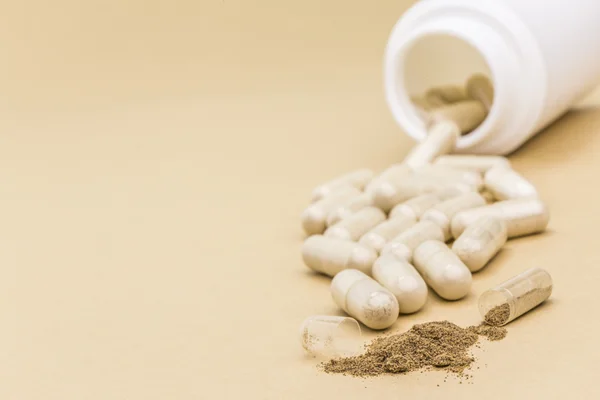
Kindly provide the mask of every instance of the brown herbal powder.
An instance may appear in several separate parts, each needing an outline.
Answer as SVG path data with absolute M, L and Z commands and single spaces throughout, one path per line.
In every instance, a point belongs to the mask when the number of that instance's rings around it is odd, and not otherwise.
M 490 311 L 487 312 L 484 318 L 485 322 L 491 325 L 496 326 L 500 326 L 506 323 L 510 316 L 510 305 L 506 303 L 501 305 L 493 307 Z
M 347 375 L 363 377 L 387 374 L 401 374 L 421 370 L 433 369 L 442 370 L 462 376 L 465 370 L 472 364 L 474 360 L 469 351 L 472 346 L 476 344 L 481 336 L 494 340 L 499 340 L 506 336 L 506 329 L 488 326 L 484 329 L 477 327 L 462 328 L 448 321 L 440 321 L 416 325 L 406 332 L 398 334 L 374 339 L 366 348 L 365 352 L 361 355 L 330 360 L 321 365 L 326 373 L 339 373 Z
M 517 317 L 529 311 L 539 305 L 549 297 L 552 291 L 552 286 L 542 288 L 537 288 L 529 291 L 517 297 L 514 301 L 514 315 Z M 484 317 L 484 321 L 490 325 L 499 326 L 506 324 L 509 320 L 511 312 L 509 303 L 505 303 L 494 307 L 488 311 Z

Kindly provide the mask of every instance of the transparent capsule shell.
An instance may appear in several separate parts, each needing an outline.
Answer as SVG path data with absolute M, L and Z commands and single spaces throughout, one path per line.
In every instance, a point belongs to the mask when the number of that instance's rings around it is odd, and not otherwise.
M 332 358 L 353 356 L 359 354 L 362 348 L 361 335 L 361 329 L 359 323 L 354 319 L 349 317 L 316 315 L 309 317 L 303 321 L 300 330 L 300 338 L 302 346 L 308 355 L 319 358 L 324 358 L 328 359 Z
M 497 326 L 503 326 L 538 306 L 549 298 L 552 292 L 553 286 L 552 278 L 548 272 L 540 268 L 532 268 L 514 277 L 483 293 L 480 297 L 478 303 L 479 312 L 486 323 Z

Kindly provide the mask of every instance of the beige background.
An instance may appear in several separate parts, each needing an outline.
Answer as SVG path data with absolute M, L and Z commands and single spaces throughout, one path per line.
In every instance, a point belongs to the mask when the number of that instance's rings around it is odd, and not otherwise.
M 424 312 L 399 319 L 393 330 L 403 330 L 418 322 L 445 318 L 460 324 L 477 323 L 476 298 L 484 289 L 530 267 L 539 265 L 551 271 L 556 283 L 552 301 L 512 324 L 506 341 L 484 345 L 470 386 L 434 373 L 363 380 L 319 373 L 313 360 L 305 358 L 298 341 L 298 325 L 308 315 L 339 313 L 329 298 L 328 279 L 311 274 L 302 264 L 298 249 L 303 238 L 298 217 L 313 186 L 325 179 L 360 166 L 380 169 L 401 159 L 412 144 L 393 123 L 382 96 L 381 60 L 387 34 L 410 2 L 402 0 L 370 2 L 355 0 L 252 1 L 130 0 L 22 0 L 3 4 L 0 13 L 0 282 L 0 397 L 4 399 L 256 399 L 387 398 L 500 398 L 597 398 L 600 394 L 597 384 L 598 348 L 597 287 L 600 277 L 597 232 L 600 225 L 598 180 L 600 143 L 600 109 L 573 112 L 511 157 L 515 167 L 537 184 L 553 213 L 550 231 L 544 235 L 512 241 L 487 269 L 476 275 L 471 296 L 461 302 L 443 303 L 432 296 Z

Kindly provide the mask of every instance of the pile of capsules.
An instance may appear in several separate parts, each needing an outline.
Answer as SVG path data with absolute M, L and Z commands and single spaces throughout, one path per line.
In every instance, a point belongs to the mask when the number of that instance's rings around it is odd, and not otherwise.
M 367 169 L 354 171 L 318 186 L 312 193 L 312 202 L 302 215 L 302 226 L 308 236 L 302 247 L 302 256 L 305 264 L 315 271 L 333 277 L 331 291 L 334 302 L 349 315 L 373 330 L 389 328 L 401 314 L 415 313 L 425 305 L 429 287 L 444 300 L 459 300 L 470 292 L 473 272 L 481 270 L 498 252 L 508 239 L 543 232 L 549 223 L 549 212 L 531 183 L 512 168 L 508 160 L 500 156 L 448 155 L 455 149 L 456 140 L 470 128 L 459 122 L 466 120 L 460 108 L 451 104 L 442 107 L 459 109 L 459 114 L 444 112 L 442 118 L 434 118 L 428 128 L 426 139 L 414 147 L 402 163 L 391 166 L 378 175 Z

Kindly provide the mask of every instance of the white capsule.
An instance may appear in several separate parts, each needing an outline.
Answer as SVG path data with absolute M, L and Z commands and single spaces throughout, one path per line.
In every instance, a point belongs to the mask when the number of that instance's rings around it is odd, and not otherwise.
M 380 174 L 373 179 L 365 188 L 365 192 L 371 194 L 378 190 L 382 187 L 385 189 L 386 186 L 390 184 L 395 184 L 402 181 L 406 176 L 411 174 L 412 170 L 408 166 L 404 164 L 394 164 L 387 168 Z
M 447 200 L 434 206 L 425 212 L 421 217 L 421 221 L 430 221 L 435 223 L 442 229 L 444 236 L 444 241 L 451 239 L 451 233 L 450 226 L 453 216 L 461 211 L 482 206 L 486 204 L 485 199 L 479 194 L 475 192 L 471 192 Z
M 405 314 L 413 313 L 419 310 L 425 305 L 427 297 L 428 291 L 426 283 L 417 271 L 410 263 L 403 259 L 398 258 L 391 254 L 388 254 L 380 256 L 373 266 L 373 277 L 394 295 L 398 301 L 400 313 Z
M 474 223 L 482 217 L 486 216 L 495 217 L 504 220 L 506 224 L 508 238 L 522 236 L 541 232 L 545 230 L 549 222 L 550 217 L 548 209 L 544 203 L 538 199 L 517 199 L 511 200 L 501 201 L 481 207 L 459 212 L 452 218 L 451 227 L 452 234 L 456 239 L 461 235 L 466 228 Z
M 478 220 L 467 228 L 454 243 L 452 247 L 453 252 L 461 259 L 471 272 L 475 272 L 481 270 L 500 250 L 507 240 L 507 230 L 506 223 L 501 219 L 493 217 L 483 217 Z
M 491 80 L 486 76 L 480 74 L 476 74 L 469 79 L 466 84 L 466 91 L 469 97 L 482 103 L 488 112 L 490 110 L 493 103 L 494 95 L 494 88 Z
M 381 185 L 372 193 L 374 205 L 386 212 L 388 212 L 396 205 L 411 198 L 436 190 L 440 185 L 438 180 L 418 177 L 414 174 L 406 176 L 402 181 L 393 183 L 389 182 Z
M 501 200 L 505 200 L 521 198 L 534 198 L 538 197 L 536 188 L 522 176 L 511 168 L 501 167 L 491 168 L 485 175 L 484 182 L 486 190 L 493 194 L 496 199 Z
M 373 171 L 366 169 L 360 169 L 341 176 L 323 184 L 315 188 L 312 193 L 312 201 L 317 201 L 336 192 L 337 191 L 348 186 L 354 187 L 362 191 L 372 178 L 374 175 Z
M 395 206 L 390 212 L 389 217 L 393 218 L 402 216 L 416 219 L 420 218 L 423 213 L 435 205 L 442 201 L 435 193 L 427 193 L 410 199 Z
M 464 297 L 469 293 L 472 282 L 472 277 L 471 273 L 467 267 L 443 242 L 432 240 L 423 243 L 416 248 L 414 252 L 414 265 L 428 285 L 441 297 L 448 300 L 457 300 Z
M 424 100 L 431 106 L 437 107 L 462 101 L 466 100 L 467 96 L 464 88 L 460 86 L 454 85 L 447 85 L 435 87 L 430 89 L 426 92 Z
M 415 169 L 431 163 L 438 156 L 449 153 L 453 151 L 457 140 L 460 135 L 460 129 L 455 123 L 448 121 L 440 121 L 433 124 L 428 131 L 427 137 L 420 143 L 416 145 L 406 157 L 404 161 L 409 167 Z
M 433 122 L 440 121 L 451 121 L 456 124 L 460 132 L 464 134 L 470 132 L 476 128 L 484 121 L 487 116 L 487 112 L 484 106 L 478 101 L 472 100 L 468 100 L 438 107 L 430 112 L 431 119 Z
M 402 258 L 410 262 L 412 255 L 414 249 L 422 243 L 429 240 L 444 240 L 444 234 L 441 228 L 436 224 L 430 221 L 421 221 L 400 234 L 387 243 L 381 252 L 381 254 L 391 253 L 397 257 Z
M 324 236 L 353 241 L 357 241 L 361 236 L 382 222 L 386 220 L 386 215 L 379 208 L 373 207 L 367 207 L 353 214 L 330 227 L 325 231 Z
M 326 227 L 326 220 L 329 213 L 339 205 L 361 194 L 359 190 L 353 187 L 347 186 L 312 204 L 304 210 L 301 217 L 302 225 L 306 233 L 310 235 L 323 233 Z
M 381 223 L 365 234 L 360 238 L 359 243 L 371 248 L 378 252 L 382 250 L 386 243 L 407 229 L 416 224 L 416 219 L 412 217 L 398 216 L 389 219 Z
M 360 244 L 340 239 L 325 237 L 321 235 L 313 235 L 305 240 L 301 249 L 303 261 L 309 268 L 332 277 L 341 271 L 347 269 L 355 269 L 370 274 L 372 266 L 377 257 L 377 253 L 373 250 Z
M 363 193 L 346 201 L 335 208 L 328 214 L 327 219 L 327 226 L 331 226 L 342 220 L 363 209 L 372 205 L 373 201 L 371 195 Z
M 451 198 L 460 196 L 460 195 L 472 192 L 477 192 L 477 188 L 471 185 L 463 183 L 456 183 L 452 184 L 447 184 L 443 186 L 439 189 L 433 193 L 442 200 L 447 200 Z
M 480 173 L 484 173 L 495 167 L 510 167 L 510 162 L 506 157 L 498 156 L 459 155 L 447 155 L 438 157 L 434 162 L 433 165 L 439 167 L 445 167 L 475 171 Z
M 427 165 L 414 170 L 417 176 L 429 179 L 437 180 L 441 183 L 455 182 L 467 184 L 479 190 L 483 185 L 483 179 L 481 173 L 474 171 L 434 165 Z
M 399 312 L 399 307 L 398 302 L 394 295 L 373 279 L 357 270 L 345 270 L 336 275 L 332 281 L 331 286 L 331 290 L 332 296 L 336 304 L 348 314 L 358 320 L 371 329 L 384 329 L 390 327 L 397 320 Z

